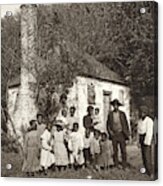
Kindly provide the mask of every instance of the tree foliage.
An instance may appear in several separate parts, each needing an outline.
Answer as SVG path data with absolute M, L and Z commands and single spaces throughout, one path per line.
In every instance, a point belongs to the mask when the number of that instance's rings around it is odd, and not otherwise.
M 20 73 L 20 64 L 21 58 L 20 39 L 20 16 L 18 13 L 16 16 L 8 17 L 1 19 L 1 68 L 2 76 L 1 74 L 2 85 L 1 83 L 2 95 L 1 99 L 2 103 L 2 106 L 6 106 L 6 100 L 7 96 L 6 91 L 8 84 L 9 80 L 10 80 L 14 77 L 19 75 Z
M 38 41 L 42 41 L 43 45 L 39 45 L 44 51 L 39 50 L 42 55 L 48 57 L 54 50 L 56 44 L 64 40 L 69 41 L 76 44 L 80 50 L 96 57 L 96 59 L 105 64 L 123 77 L 130 86 L 134 96 L 154 95 L 154 85 L 155 81 L 154 77 L 155 67 L 154 50 L 156 46 L 155 43 L 155 21 L 154 17 L 156 13 L 154 10 L 154 4 L 151 2 L 142 2 L 136 3 L 132 3 L 112 3 L 108 4 L 106 3 L 84 4 L 63 4 L 48 6 L 39 6 L 39 33 L 42 37 Z M 146 11 L 144 15 L 140 13 L 140 8 L 145 7 Z M 47 33 L 47 37 L 43 35 Z
M 44 66 L 39 68 L 38 72 L 39 82 L 47 81 L 52 87 L 58 85 L 61 83 L 66 87 L 70 86 L 73 78 L 80 69 L 84 67 L 84 62 L 82 56 L 84 53 L 88 53 L 122 76 L 129 85 L 133 96 L 134 100 L 138 101 L 141 96 L 154 96 L 155 77 L 154 75 L 156 58 L 154 54 L 155 50 L 155 27 L 154 18 L 156 13 L 155 11 L 153 2 L 134 2 L 130 3 L 102 3 L 70 4 L 38 5 L 38 30 L 37 49 L 38 57 L 45 62 Z M 6 78 L 11 79 L 12 75 L 17 76 L 21 60 L 20 41 L 20 16 L 19 14 L 14 17 L 2 19 L 2 87 L 6 87 Z M 147 8 L 145 14 L 141 14 L 139 10 L 143 7 Z M 70 46 L 73 44 L 74 48 Z

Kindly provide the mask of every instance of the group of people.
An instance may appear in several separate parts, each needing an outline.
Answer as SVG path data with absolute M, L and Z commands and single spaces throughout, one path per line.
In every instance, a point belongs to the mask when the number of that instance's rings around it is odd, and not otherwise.
M 128 164 L 127 163 L 126 140 L 129 140 L 130 133 L 128 124 L 125 113 L 118 109 L 122 105 L 117 98 L 111 102 L 113 109 L 108 115 L 108 119 L 106 125 L 106 131 L 101 129 L 100 110 L 99 108 L 93 108 L 92 106 L 88 106 L 87 111 L 87 115 L 83 117 L 84 134 L 82 134 L 79 128 L 78 120 L 75 115 L 76 108 L 71 106 L 68 113 L 64 108 L 61 112 L 60 116 L 57 117 L 55 121 L 45 124 L 43 121 L 43 114 L 37 114 L 37 120 L 30 120 L 30 126 L 24 140 L 24 156 L 23 171 L 27 173 L 29 176 L 33 176 L 37 172 L 47 174 L 48 169 L 51 168 L 54 170 L 61 171 L 68 169 L 92 168 L 98 171 L 104 170 L 108 171 L 113 161 L 112 167 L 127 169 Z M 138 126 L 138 132 L 140 136 L 140 140 L 139 141 L 141 146 L 143 162 L 147 175 L 152 176 L 151 153 L 151 147 L 153 132 L 153 120 L 148 116 L 146 107 L 142 107 L 140 110 L 140 120 Z M 121 164 L 118 159 L 118 146 L 120 146 L 122 161 Z

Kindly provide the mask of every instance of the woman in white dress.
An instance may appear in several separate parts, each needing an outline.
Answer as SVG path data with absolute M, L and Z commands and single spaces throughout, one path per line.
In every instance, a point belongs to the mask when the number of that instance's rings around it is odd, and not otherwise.
M 67 150 L 65 144 L 66 137 L 65 130 L 63 128 L 62 123 L 61 125 L 58 121 L 56 124 L 56 129 L 53 133 L 54 139 L 54 143 L 53 148 L 54 146 L 55 161 L 56 159 L 55 163 L 58 168 L 58 170 L 62 170 L 66 169 L 67 166 L 69 162 L 68 159 L 68 155 Z
M 51 130 L 52 126 L 49 124 L 43 133 L 40 138 L 41 138 L 41 152 L 40 165 L 42 168 L 45 174 L 47 174 L 47 169 L 55 163 L 55 159 L 52 146 L 53 144 L 53 139 L 51 134 Z

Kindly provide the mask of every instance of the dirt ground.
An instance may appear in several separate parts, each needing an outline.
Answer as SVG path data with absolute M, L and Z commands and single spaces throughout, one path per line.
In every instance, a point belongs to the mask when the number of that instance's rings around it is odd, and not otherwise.
M 142 168 L 142 163 L 140 151 L 137 146 L 129 145 L 127 147 L 128 158 L 128 162 L 131 166 L 128 170 L 124 171 L 125 170 L 120 170 L 116 168 L 113 168 L 107 171 L 102 171 L 98 172 L 91 169 L 82 169 L 77 171 L 73 170 L 66 170 L 61 172 L 49 170 L 47 175 L 46 176 L 42 175 L 36 175 L 35 177 L 57 178 L 74 179 L 90 179 L 117 180 L 146 180 L 150 181 L 151 180 L 147 175 L 140 173 L 140 168 Z M 18 154 L 12 153 L 3 153 L 2 151 L 1 162 L 1 169 L 1 173 L 3 177 L 26 177 L 26 174 L 21 171 L 22 164 L 23 160 L 22 159 Z M 11 170 L 7 170 L 6 167 L 7 164 L 11 164 L 12 166 Z

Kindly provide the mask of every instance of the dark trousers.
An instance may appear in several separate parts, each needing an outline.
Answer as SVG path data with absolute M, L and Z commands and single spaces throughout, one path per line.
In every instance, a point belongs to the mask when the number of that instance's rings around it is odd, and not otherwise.
M 126 147 L 126 143 L 125 138 L 122 132 L 115 134 L 112 138 L 113 151 L 114 155 L 113 153 L 113 159 L 115 166 L 118 166 L 119 163 L 118 158 L 118 144 L 120 147 L 122 159 L 122 166 L 125 168 L 127 165 L 127 160 Z
M 85 164 L 90 163 L 91 159 L 91 157 L 90 148 L 84 148 L 83 151 L 84 158 L 85 160 Z
M 152 159 L 151 154 L 152 152 L 151 145 L 149 146 L 150 145 L 145 145 L 144 143 L 145 135 L 140 135 L 139 138 L 140 136 L 139 140 L 141 147 L 142 158 L 143 164 L 146 170 L 146 173 L 149 175 L 151 175 L 152 171 Z

